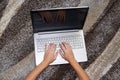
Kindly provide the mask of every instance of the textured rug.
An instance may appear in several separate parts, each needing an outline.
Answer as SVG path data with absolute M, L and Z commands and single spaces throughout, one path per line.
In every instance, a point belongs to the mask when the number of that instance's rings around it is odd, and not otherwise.
M 86 22 L 84 26 L 85 39 L 88 57 L 88 62 L 84 63 L 80 63 L 81 65 L 86 71 L 92 80 L 120 80 L 120 36 L 120 0 L 98 0 L 100 1 L 92 0 L 46 0 L 48 1 L 40 0 L 1 0 L 0 3 L 0 80 L 23 80 L 26 75 L 35 67 L 34 54 L 33 33 L 31 21 L 30 16 L 30 11 L 35 9 L 46 8 L 64 7 L 83 6 L 88 6 L 90 7 L 88 16 L 86 20 Z M 69 65 L 64 65 L 50 66 L 41 74 L 39 75 L 38 80 L 73 80 L 77 79 L 77 75 L 70 65 L 68 64 Z

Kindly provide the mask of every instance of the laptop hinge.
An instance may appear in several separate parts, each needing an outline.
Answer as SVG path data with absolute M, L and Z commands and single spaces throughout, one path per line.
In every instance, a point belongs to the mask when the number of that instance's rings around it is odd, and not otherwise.
M 74 30 L 65 30 L 57 31 L 53 31 L 43 32 L 39 32 L 38 35 L 49 34 L 62 33 L 74 32 L 78 32 L 79 30 L 80 29 L 76 29 Z

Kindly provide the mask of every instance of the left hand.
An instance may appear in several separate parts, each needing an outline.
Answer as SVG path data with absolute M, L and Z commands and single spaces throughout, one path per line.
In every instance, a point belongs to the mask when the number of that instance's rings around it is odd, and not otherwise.
M 60 22 L 65 22 L 65 20 L 66 12 L 63 10 L 61 10 L 57 12 L 56 17 L 56 21 L 62 23 Z
M 59 53 L 54 51 L 56 51 L 56 44 L 51 43 L 47 46 L 49 47 L 45 46 L 45 53 L 43 62 L 47 63 L 48 64 L 52 63 L 56 58 L 58 54 Z

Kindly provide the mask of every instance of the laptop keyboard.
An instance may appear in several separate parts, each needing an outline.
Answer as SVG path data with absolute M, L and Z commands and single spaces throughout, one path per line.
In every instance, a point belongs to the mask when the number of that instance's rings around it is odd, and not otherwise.
M 60 48 L 59 45 L 61 42 L 67 42 L 72 46 L 72 50 L 73 49 L 83 48 L 82 36 L 81 36 L 77 34 L 76 35 L 72 35 L 62 36 L 58 37 L 60 36 L 56 37 L 48 38 L 37 39 L 37 52 L 43 52 L 45 47 L 45 44 L 53 43 L 57 44 L 57 48 Z

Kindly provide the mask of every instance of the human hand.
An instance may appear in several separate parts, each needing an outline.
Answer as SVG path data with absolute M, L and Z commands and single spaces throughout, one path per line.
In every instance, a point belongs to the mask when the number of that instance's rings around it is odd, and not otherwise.
M 69 43 L 65 42 L 62 42 L 60 45 L 61 49 L 59 51 L 60 55 L 66 60 L 71 63 L 71 62 L 75 60 L 72 49 Z
M 64 22 L 65 20 L 65 15 L 66 15 L 65 11 L 61 10 L 57 12 L 56 17 L 56 21 L 59 22 Z
M 50 43 L 47 48 L 46 44 L 45 47 L 45 53 L 43 62 L 46 62 L 48 64 L 52 63 L 56 58 L 58 54 L 58 52 L 55 53 L 56 49 L 56 44 Z
M 53 22 L 52 21 L 52 17 L 51 13 L 47 11 L 42 11 L 44 12 L 40 12 L 40 14 L 42 18 L 42 20 L 43 20 L 47 23 Z

